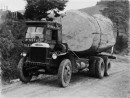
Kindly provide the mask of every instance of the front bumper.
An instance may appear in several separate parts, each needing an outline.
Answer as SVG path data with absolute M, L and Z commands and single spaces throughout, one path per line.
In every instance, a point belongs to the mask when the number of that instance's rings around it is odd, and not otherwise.
M 34 66 L 32 65 L 37 66 L 45 66 L 50 64 L 48 63 L 38 62 L 34 62 L 28 61 L 26 63 L 27 65 L 31 65 Z

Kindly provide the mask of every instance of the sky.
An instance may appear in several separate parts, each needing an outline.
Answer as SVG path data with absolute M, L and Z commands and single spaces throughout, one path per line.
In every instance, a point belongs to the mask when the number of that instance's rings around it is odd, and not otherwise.
M 24 10 L 25 8 L 26 3 L 25 0 L 0 0 L 0 9 L 4 9 L 2 8 L 6 9 L 5 8 L 12 11 Z M 65 11 L 73 9 L 77 9 L 84 8 L 96 5 L 97 1 L 101 1 L 99 0 L 69 0 L 69 2 L 65 5 L 67 5 L 65 9 Z

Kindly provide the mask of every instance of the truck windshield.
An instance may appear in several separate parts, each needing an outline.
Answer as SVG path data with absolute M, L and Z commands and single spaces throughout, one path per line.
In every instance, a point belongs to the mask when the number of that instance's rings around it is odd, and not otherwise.
M 44 37 L 43 33 L 44 29 L 43 27 L 28 27 L 26 35 L 26 38 L 38 38 L 43 39 Z

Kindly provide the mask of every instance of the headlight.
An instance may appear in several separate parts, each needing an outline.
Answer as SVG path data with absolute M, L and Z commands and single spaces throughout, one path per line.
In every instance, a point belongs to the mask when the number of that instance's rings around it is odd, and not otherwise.
M 25 53 L 23 53 L 24 58 L 27 54 Z
M 57 55 L 54 53 L 53 55 L 52 53 L 52 58 L 55 59 L 57 59 Z
M 22 54 L 20 55 L 25 57 L 27 54 L 25 53 L 20 53 Z

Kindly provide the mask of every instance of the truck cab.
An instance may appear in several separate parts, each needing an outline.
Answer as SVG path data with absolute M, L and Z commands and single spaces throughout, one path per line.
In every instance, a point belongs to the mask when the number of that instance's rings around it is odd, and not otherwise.
M 22 82 L 26 83 L 30 81 L 33 75 L 38 75 L 42 73 L 47 74 L 52 74 L 54 75 L 58 73 L 58 68 L 59 70 L 60 63 L 64 55 L 65 57 L 68 52 L 68 47 L 66 43 L 62 43 L 62 28 L 61 24 L 55 22 L 45 21 L 26 21 L 27 29 L 26 33 L 25 38 L 23 41 L 23 46 L 27 48 L 27 51 L 21 53 L 21 58 L 19 62 L 18 67 L 19 77 Z M 70 72 L 70 69 L 69 70 Z
M 55 53 L 57 52 L 55 51 L 63 52 L 63 51 L 65 52 L 67 51 L 64 51 L 63 46 L 64 48 L 67 47 L 63 44 L 62 43 L 62 27 L 59 23 L 44 21 L 28 21 L 26 22 L 27 28 L 26 37 L 24 41 L 23 42 L 24 46 L 29 48 L 30 50 L 29 52 L 28 50 L 28 55 L 31 61 L 29 62 L 37 62 L 35 63 L 40 62 L 45 63 L 49 60 L 47 59 L 51 59 L 52 54 Z

